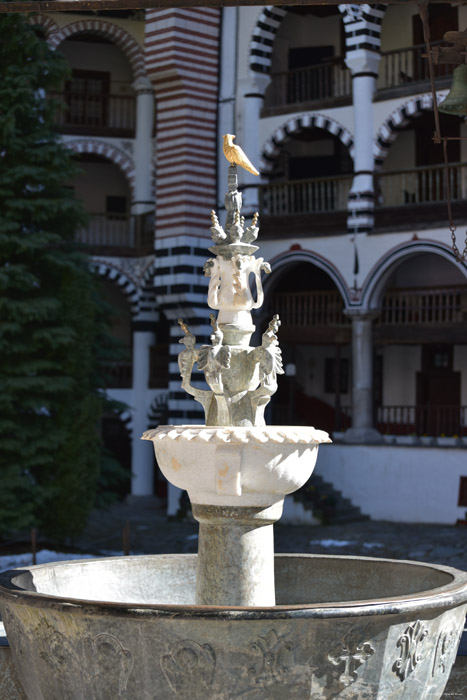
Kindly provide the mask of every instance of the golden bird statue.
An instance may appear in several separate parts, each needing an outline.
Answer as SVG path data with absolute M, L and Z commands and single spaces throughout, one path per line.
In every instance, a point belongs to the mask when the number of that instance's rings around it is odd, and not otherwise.
M 258 171 L 250 161 L 240 146 L 233 143 L 236 136 L 231 134 L 225 134 L 223 137 L 223 151 L 225 156 L 229 163 L 238 165 L 255 175 L 259 175 Z

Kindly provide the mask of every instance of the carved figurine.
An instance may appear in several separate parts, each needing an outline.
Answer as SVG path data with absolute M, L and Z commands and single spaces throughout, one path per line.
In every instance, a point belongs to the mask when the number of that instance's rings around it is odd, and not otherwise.
M 212 391 L 216 394 L 222 394 L 224 390 L 222 379 L 222 369 L 230 369 L 231 347 L 222 345 L 223 334 L 219 327 L 214 314 L 210 315 L 213 332 L 210 337 L 212 345 L 203 345 L 200 349 L 198 355 L 198 369 L 204 372 L 206 380 Z
M 229 163 L 238 165 L 255 175 L 259 175 L 258 170 L 253 165 L 244 152 L 241 147 L 233 143 L 233 141 L 237 136 L 230 134 L 226 134 L 223 138 L 223 148 L 224 154 Z

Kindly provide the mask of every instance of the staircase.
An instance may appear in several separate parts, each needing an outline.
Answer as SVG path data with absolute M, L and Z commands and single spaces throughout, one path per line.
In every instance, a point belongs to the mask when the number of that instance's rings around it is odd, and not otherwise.
M 312 475 L 308 481 L 299 491 L 294 494 L 294 500 L 302 502 L 305 509 L 312 511 L 314 516 L 324 524 L 343 524 L 351 522 L 363 521 L 370 520 L 369 516 L 362 514 L 360 508 L 352 504 L 350 500 L 344 496 L 329 483 L 325 481 L 319 475 Z

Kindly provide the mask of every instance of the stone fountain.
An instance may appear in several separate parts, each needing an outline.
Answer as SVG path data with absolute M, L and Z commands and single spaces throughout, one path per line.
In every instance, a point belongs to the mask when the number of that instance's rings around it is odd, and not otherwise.
M 404 561 L 315 555 L 273 555 L 273 523 L 280 517 L 284 496 L 304 485 L 313 471 L 319 444 L 330 441 L 326 433 L 310 427 L 265 426 L 264 410 L 277 386 L 277 376 L 283 372 L 278 337 L 280 319 L 273 316 L 258 348 L 249 346 L 254 328 L 250 311 L 263 303 L 261 274 L 270 272 L 269 264 L 257 257 L 258 216 L 247 227 L 242 216 L 235 164 L 230 163 L 226 199 L 227 218 L 222 228 L 215 212 L 211 212 L 212 256 L 204 267 L 209 280 L 208 305 L 219 314 L 211 316 L 211 344 L 199 346 L 184 320 L 179 320 L 184 348 L 178 356 L 183 388 L 205 408 L 206 425 L 161 426 L 144 434 L 143 439 L 152 440 L 162 472 L 173 484 L 188 491 L 194 516 L 200 523 L 198 555 L 139 556 L 56 563 L 17 569 L 0 575 L 0 608 L 16 665 L 29 700 L 383 700 L 439 700 L 454 661 L 467 609 L 467 573 L 446 567 Z M 191 381 L 194 367 L 205 373 L 206 390 Z

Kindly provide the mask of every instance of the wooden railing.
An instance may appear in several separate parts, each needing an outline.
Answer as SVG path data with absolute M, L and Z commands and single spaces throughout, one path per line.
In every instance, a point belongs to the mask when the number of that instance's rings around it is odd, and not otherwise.
M 381 60 L 377 85 L 378 90 L 408 85 L 411 86 L 415 83 L 424 83 L 429 82 L 429 71 L 427 59 L 422 56 L 426 53 L 426 44 L 420 44 L 409 47 L 389 51 L 381 52 Z M 434 65 L 435 77 L 446 77 L 452 74 L 453 66 L 445 64 Z M 443 42 L 432 42 L 433 46 L 439 45 Z
M 308 103 L 330 99 L 351 97 L 351 77 L 350 72 L 346 67 L 342 57 L 335 58 L 309 67 L 295 69 L 273 74 L 265 96 L 265 108 L 278 107 L 301 103 Z
M 87 226 L 79 231 L 76 238 L 80 242 L 92 248 L 115 248 L 139 250 L 144 249 L 152 250 L 154 235 L 154 214 L 151 212 L 146 214 L 136 216 L 104 213 L 96 214 L 90 214 Z
M 134 135 L 135 125 L 135 109 L 136 103 L 134 94 L 110 94 L 66 90 L 54 96 L 62 99 L 63 103 L 57 114 L 56 121 L 57 125 L 65 130 L 78 130 L 82 133 L 92 133 L 96 131 L 129 135 Z M 129 86 L 123 86 L 126 91 Z
M 382 406 L 377 409 L 376 426 L 380 433 L 394 435 L 409 435 L 437 437 L 444 436 L 467 436 L 467 406 L 434 405 L 404 406 Z
M 347 199 L 352 179 L 350 175 L 273 183 L 260 186 L 260 211 L 263 215 L 270 216 L 295 215 L 324 212 L 344 211 L 347 206 Z
M 465 322 L 467 318 L 467 287 L 452 288 L 416 289 L 394 290 L 386 292 L 383 302 L 381 314 L 375 322 L 380 325 L 440 324 Z
M 427 167 L 419 167 L 410 169 L 380 173 L 376 184 L 378 205 L 385 207 L 398 207 L 413 204 L 422 204 L 442 202 L 446 202 L 445 176 L 444 165 L 435 165 Z M 452 201 L 460 201 L 465 199 L 467 195 L 467 163 L 450 163 L 448 168 L 451 197 Z
M 283 324 L 289 326 L 315 326 L 348 325 L 350 321 L 343 313 L 344 304 L 338 291 L 314 291 L 312 292 L 285 292 L 273 294 L 271 299 L 270 308 L 274 309 L 274 313 L 278 313 Z

